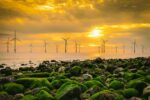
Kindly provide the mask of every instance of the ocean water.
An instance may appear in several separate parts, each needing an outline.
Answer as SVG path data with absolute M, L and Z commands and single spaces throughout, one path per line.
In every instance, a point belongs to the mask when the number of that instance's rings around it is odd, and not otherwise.
M 35 67 L 44 60 L 64 60 L 62 61 L 70 60 L 68 61 L 74 60 L 78 60 L 93 59 L 97 57 L 99 57 L 107 59 L 114 58 L 114 59 L 117 58 L 127 58 L 144 57 L 149 57 L 150 55 L 149 53 L 141 54 L 140 53 L 138 54 L 127 53 L 125 54 L 108 53 L 104 54 L 90 53 L 80 53 L 76 54 L 74 53 L 66 53 L 68 54 L 61 53 L 55 54 L 57 53 L 51 54 L 53 53 L 15 53 L 17 54 L 13 53 L 1 53 L 0 56 L 0 64 L 7 64 L 7 66 L 14 68 L 25 67 L 20 65 L 23 64 L 25 64 L 26 67 L 32 66 L 30 67 Z

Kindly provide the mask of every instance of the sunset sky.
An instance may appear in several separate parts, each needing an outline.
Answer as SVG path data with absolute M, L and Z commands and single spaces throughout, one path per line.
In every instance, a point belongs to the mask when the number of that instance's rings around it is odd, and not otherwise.
M 62 38 L 69 38 L 68 43 L 68 47 L 70 52 L 74 52 L 74 45 L 75 45 L 74 41 L 80 42 L 81 46 L 82 52 L 96 51 L 96 47 L 102 43 L 100 43 L 102 39 L 108 40 L 107 45 L 108 48 L 112 48 L 116 46 L 120 47 L 124 44 L 129 48 L 131 47 L 134 40 L 138 41 L 137 42 L 137 47 L 140 48 L 143 44 L 148 50 L 150 47 L 150 0 L 0 0 L 0 33 L 1 51 L 6 51 L 6 47 L 5 43 L 8 37 L 13 39 L 14 29 L 17 33 L 17 37 L 22 41 L 17 43 L 19 51 L 29 51 L 29 45 L 32 43 L 35 51 L 43 51 L 44 40 L 48 42 L 48 48 L 49 52 L 55 52 L 55 44 L 59 44 L 59 51 L 63 53 L 64 43 Z M 13 42 L 11 42 L 10 46 L 11 52 L 13 47 Z

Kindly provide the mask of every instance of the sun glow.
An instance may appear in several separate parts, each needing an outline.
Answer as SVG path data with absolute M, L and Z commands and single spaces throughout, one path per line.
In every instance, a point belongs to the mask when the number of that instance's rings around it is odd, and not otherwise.
M 96 37 L 101 37 L 105 34 L 102 34 L 102 30 L 97 28 L 96 28 L 87 36 L 89 37 L 98 38 Z

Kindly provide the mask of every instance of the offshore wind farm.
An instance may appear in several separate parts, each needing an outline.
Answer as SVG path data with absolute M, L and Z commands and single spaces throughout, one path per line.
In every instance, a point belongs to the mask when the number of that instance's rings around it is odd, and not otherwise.
M 150 0 L 0 0 L 0 100 L 150 100 Z

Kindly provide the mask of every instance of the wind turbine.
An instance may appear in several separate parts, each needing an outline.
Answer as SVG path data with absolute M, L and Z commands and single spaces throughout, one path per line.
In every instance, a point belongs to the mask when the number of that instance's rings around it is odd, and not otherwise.
M 116 55 L 118 52 L 118 46 L 115 47 L 116 51 Z
M 102 39 L 102 53 L 105 53 L 106 51 L 106 44 L 107 40 Z
M 21 41 L 17 38 L 16 33 L 16 29 L 14 32 L 14 38 L 10 41 L 14 41 L 14 53 L 18 52 L 17 51 L 17 41 Z
M 101 50 L 101 46 L 98 46 L 98 52 L 100 55 Z
M 136 40 L 134 40 L 133 45 L 133 51 L 135 55 L 136 52 Z
M 78 51 L 78 44 L 76 40 L 75 42 L 75 53 L 79 52 Z
M 47 53 L 47 44 L 49 44 L 45 41 L 44 40 L 44 45 L 45 53 Z
M 61 38 L 64 40 L 65 44 L 65 53 L 67 53 L 67 49 L 68 43 L 69 38 Z

